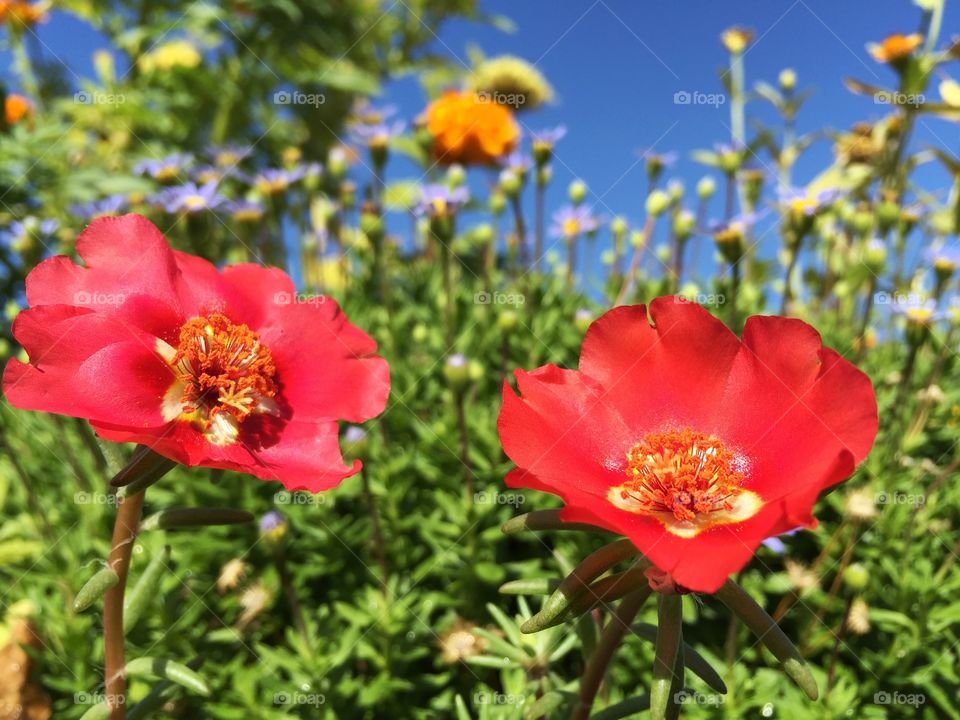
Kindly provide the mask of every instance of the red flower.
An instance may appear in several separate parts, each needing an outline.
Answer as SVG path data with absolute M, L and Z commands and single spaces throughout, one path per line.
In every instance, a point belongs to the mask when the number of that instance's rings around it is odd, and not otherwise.
M 651 325 L 644 305 L 613 308 L 590 326 L 582 346 L 579 372 L 548 365 L 531 372 L 516 371 L 520 398 L 506 385 L 498 426 L 505 453 L 519 466 L 505 478 L 510 487 L 527 487 L 559 495 L 566 503 L 560 517 L 567 522 L 589 523 L 629 537 L 653 564 L 670 574 L 677 583 L 691 590 L 712 592 L 747 563 L 762 540 L 801 526 L 816 527 L 811 508 L 822 490 L 849 477 L 871 448 L 878 428 L 876 399 L 869 378 L 831 349 L 823 348 L 819 334 L 803 321 L 778 317 L 752 317 L 747 321 L 741 342 L 724 324 L 697 305 L 664 296 L 650 303 Z
M 284 272 L 251 264 L 235 265 L 220 271 L 204 259 L 172 250 L 158 229 L 142 216 L 130 215 L 97 219 L 77 238 L 77 251 L 87 267 L 78 266 L 65 256 L 50 258 L 31 271 L 26 281 L 29 309 L 18 314 L 13 333 L 31 358 L 28 365 L 12 359 L 4 371 L 3 390 L 9 402 L 18 407 L 87 418 L 100 436 L 111 441 L 142 443 L 176 462 L 248 472 L 264 480 L 280 480 L 288 489 L 325 490 L 359 471 L 361 465 L 345 466 L 339 449 L 337 420 L 362 422 L 382 412 L 390 388 L 387 362 L 374 354 L 377 344 L 348 321 L 334 301 L 321 297 L 310 303 L 295 303 L 295 287 Z

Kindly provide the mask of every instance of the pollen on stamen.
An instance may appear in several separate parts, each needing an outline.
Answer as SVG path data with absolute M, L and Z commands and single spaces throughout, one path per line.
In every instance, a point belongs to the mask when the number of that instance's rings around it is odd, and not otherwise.
M 612 490 L 611 498 L 618 506 L 636 513 L 658 516 L 667 515 L 680 522 L 689 523 L 714 513 L 724 515 L 733 512 L 738 499 L 749 492 L 743 488 L 746 478 L 734 453 L 717 438 L 689 428 L 648 433 L 627 452 L 626 481 Z
M 175 388 L 182 388 L 179 402 L 183 419 L 196 423 L 212 443 L 229 444 L 236 441 L 242 421 L 254 412 L 274 412 L 277 392 L 276 369 L 269 349 L 261 343 L 258 334 L 243 324 L 234 324 L 222 313 L 213 313 L 207 316 L 192 318 L 181 327 L 176 352 L 168 361 L 176 376 Z

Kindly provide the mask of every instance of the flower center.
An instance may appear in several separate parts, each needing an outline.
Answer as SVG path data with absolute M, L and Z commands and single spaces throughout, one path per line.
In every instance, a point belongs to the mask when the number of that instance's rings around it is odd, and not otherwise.
M 566 236 L 571 237 L 579 234 L 580 228 L 579 222 L 576 218 L 565 219 L 562 226 L 563 231 Z
M 692 537 L 702 530 L 716 525 L 742 521 L 755 514 L 762 503 L 758 495 L 744 488 L 747 477 L 747 464 L 717 438 L 689 428 L 648 433 L 628 451 L 624 483 L 610 489 L 608 498 L 615 506 L 633 513 L 650 516 L 662 522 L 669 531 L 682 537 Z
M 244 324 L 234 324 L 222 313 L 214 313 L 189 320 L 180 329 L 178 347 L 168 360 L 178 378 L 171 390 L 177 405 L 177 416 L 195 422 L 213 443 L 222 445 L 236 441 L 241 423 L 252 413 L 276 414 L 277 406 L 273 399 L 277 394 L 276 369 L 269 349 L 260 342 L 259 335 Z
M 187 196 L 186 196 L 183 202 L 184 206 L 189 210 L 195 210 L 204 209 L 207 205 L 206 199 L 202 196 L 197 194 L 192 194 Z

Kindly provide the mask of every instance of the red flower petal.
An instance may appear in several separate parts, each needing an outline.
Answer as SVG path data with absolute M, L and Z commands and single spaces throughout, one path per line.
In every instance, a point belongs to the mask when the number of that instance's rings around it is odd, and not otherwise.
M 531 373 L 517 372 L 520 398 L 506 387 L 498 427 L 505 452 L 519 466 L 505 480 L 512 487 L 528 487 L 557 494 L 566 504 L 560 516 L 566 521 L 592 524 L 628 536 L 653 563 L 690 589 L 712 592 L 748 561 L 764 538 L 801 526 L 814 526 L 811 509 L 821 490 L 850 476 L 872 445 L 878 426 L 876 402 L 869 378 L 833 351 L 822 347 L 819 334 L 802 321 L 757 316 L 747 322 L 742 343 L 704 309 L 670 298 L 657 298 L 651 305 L 652 327 L 643 306 L 615 308 L 593 323 L 583 343 L 579 373 L 546 366 Z M 672 504 L 678 496 L 670 495 L 672 464 L 659 471 L 657 455 L 626 455 L 642 438 L 709 437 L 685 442 L 714 442 L 731 458 L 735 493 L 727 503 L 684 516 L 649 509 L 650 485 L 637 486 L 629 472 L 654 473 Z M 694 435 L 674 435 L 687 427 Z
M 279 481 L 289 490 L 306 490 L 315 493 L 335 487 L 343 480 L 359 472 L 362 466 L 358 459 L 350 467 L 343 463 L 338 440 L 338 427 L 336 422 L 291 421 L 278 425 L 275 432 L 261 432 L 270 421 L 264 417 L 264 426 L 254 429 L 247 428 L 238 442 L 227 446 L 216 446 L 207 441 L 186 422 L 174 422 L 162 427 L 142 430 L 92 422 L 98 435 L 106 440 L 146 444 L 160 454 L 188 466 L 203 466 L 245 472 L 266 481 Z
M 154 352 L 153 339 L 106 316 L 89 310 L 60 305 L 51 305 L 25 310 L 19 314 L 14 324 L 14 335 L 30 356 L 32 363 L 26 364 L 14 359 L 6 367 L 3 378 L 3 390 L 8 401 L 15 406 L 97 420 L 143 427 L 162 423 L 159 400 L 172 382 L 172 373 Z

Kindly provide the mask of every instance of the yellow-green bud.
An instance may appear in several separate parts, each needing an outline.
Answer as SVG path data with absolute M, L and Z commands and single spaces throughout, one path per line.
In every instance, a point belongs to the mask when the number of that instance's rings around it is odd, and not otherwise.
M 428 329 L 422 324 L 416 324 L 412 331 L 411 336 L 415 343 L 419 344 L 425 342 L 428 336 Z
M 522 182 L 519 176 L 512 169 L 505 169 L 501 171 L 499 178 L 499 187 L 507 197 L 514 197 L 518 195 L 522 186 Z
M 653 217 L 659 216 L 669 208 L 670 204 L 670 198 L 664 191 L 658 190 L 653 190 L 648 196 L 646 202 L 646 210 L 647 214 Z
M 705 200 L 713 196 L 716 190 L 716 183 L 712 177 L 706 176 L 698 181 L 696 188 L 697 196 Z
M 676 237 L 681 240 L 685 240 L 691 236 L 696 224 L 695 216 L 691 212 L 684 210 L 680 210 L 675 216 L 673 220 L 673 231 Z
M 578 205 L 584 201 L 588 192 L 588 186 L 580 179 L 572 181 L 568 189 L 568 195 L 570 200 L 573 204 Z
M 781 89 L 786 93 L 790 93 L 795 89 L 797 81 L 797 73 L 791 68 L 786 68 L 781 71 L 778 78 Z
M 867 585 L 869 581 L 869 571 L 862 563 L 853 563 L 846 568 L 843 573 L 843 581 L 847 587 L 855 591 L 863 590 Z
M 639 230 L 635 230 L 630 233 L 630 243 L 632 247 L 636 248 L 640 248 L 644 246 L 645 242 L 645 233 Z
M 491 212 L 495 215 L 499 215 L 503 213 L 506 205 L 506 197 L 503 192 L 499 190 L 495 190 L 490 197 L 489 203 Z
M 456 164 L 452 164 L 447 171 L 447 183 L 452 190 L 463 185 L 466 178 L 466 173 L 462 165 Z
M 497 316 L 497 324 L 499 328 L 505 331 L 510 331 L 514 329 L 519 322 L 519 318 L 517 314 L 514 310 L 508 308 L 501 311 Z
M 611 233 L 615 236 L 621 236 L 625 234 L 628 228 L 628 224 L 625 218 L 621 216 L 616 216 L 611 220 L 610 227 Z

